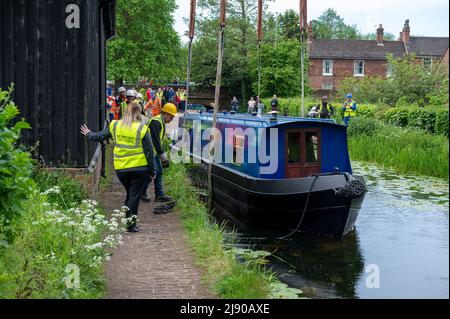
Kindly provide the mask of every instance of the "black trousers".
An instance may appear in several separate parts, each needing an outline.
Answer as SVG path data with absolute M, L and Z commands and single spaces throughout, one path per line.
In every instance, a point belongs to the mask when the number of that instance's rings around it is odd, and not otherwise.
M 133 221 L 128 224 L 128 227 L 136 226 L 136 221 L 138 213 L 141 196 L 144 186 L 148 184 L 151 179 L 149 172 L 145 171 L 139 171 L 137 172 L 116 172 L 119 179 L 123 186 L 125 187 L 127 195 L 124 206 L 130 208 L 126 215 L 127 218 L 133 217 Z

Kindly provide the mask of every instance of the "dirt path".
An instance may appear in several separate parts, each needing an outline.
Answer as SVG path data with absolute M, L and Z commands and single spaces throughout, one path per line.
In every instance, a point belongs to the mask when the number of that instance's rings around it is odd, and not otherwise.
M 201 273 L 195 265 L 195 259 L 192 251 L 188 248 L 185 234 L 177 214 L 173 213 L 166 215 L 156 215 L 152 214 L 154 206 L 152 195 L 152 203 L 147 204 L 141 203 L 139 214 L 140 222 L 139 221 L 140 232 L 136 234 L 124 234 L 123 245 L 116 250 L 110 262 L 106 264 L 105 271 L 107 282 L 107 299 L 202 299 L 215 298 L 211 292 L 201 283 Z M 124 190 L 113 171 L 114 175 L 112 185 L 101 193 L 99 200 L 106 213 L 122 207 L 124 199 Z

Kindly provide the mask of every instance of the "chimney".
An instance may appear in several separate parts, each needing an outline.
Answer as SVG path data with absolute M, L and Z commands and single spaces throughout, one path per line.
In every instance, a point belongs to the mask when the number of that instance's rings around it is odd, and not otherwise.
M 378 46 L 384 46 L 384 29 L 382 25 L 383 24 L 380 24 L 378 29 L 377 30 L 377 42 Z
M 314 40 L 314 35 L 312 21 L 310 21 L 308 25 L 308 42 L 312 42 L 313 38 Z
M 410 40 L 410 30 L 409 19 L 405 21 L 405 24 L 403 29 L 402 34 L 401 40 L 404 42 L 409 42 Z

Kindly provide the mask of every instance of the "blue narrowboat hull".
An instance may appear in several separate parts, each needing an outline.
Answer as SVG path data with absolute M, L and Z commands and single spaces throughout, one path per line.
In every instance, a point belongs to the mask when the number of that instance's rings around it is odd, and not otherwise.
M 265 180 L 253 178 L 229 169 L 221 165 L 213 165 L 212 176 L 214 202 L 221 207 L 225 207 L 231 218 L 238 224 L 262 230 L 274 231 L 275 227 L 280 233 L 290 232 L 296 229 L 302 219 L 298 232 L 305 232 L 340 238 L 354 230 L 356 220 L 363 202 L 365 194 L 357 198 L 351 198 L 340 196 L 337 191 L 345 186 L 347 182 L 345 176 L 340 174 L 323 176 L 317 178 L 313 188 L 311 189 L 314 177 L 282 180 Z M 194 174 L 199 179 L 207 180 L 207 168 L 206 164 L 200 164 Z M 305 212 L 305 206 L 310 192 L 309 201 Z M 363 180 L 361 176 L 356 179 Z

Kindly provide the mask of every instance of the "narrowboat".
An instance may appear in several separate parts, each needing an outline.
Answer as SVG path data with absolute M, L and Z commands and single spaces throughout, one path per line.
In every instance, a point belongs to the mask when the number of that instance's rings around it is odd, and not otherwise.
M 277 113 L 262 116 L 221 113 L 217 116 L 216 133 L 211 132 L 213 117 L 211 113 L 200 112 L 194 113 L 189 112 L 180 118 L 177 143 L 173 148 L 179 154 L 185 153 L 195 164 L 202 179 L 207 180 L 209 158 L 208 147 L 212 133 L 217 137 L 212 167 L 212 188 L 214 201 L 227 208 L 235 214 L 234 218 L 240 218 L 249 223 L 259 222 L 279 227 L 292 235 L 298 232 L 304 232 L 340 238 L 353 230 L 367 190 L 363 177 L 353 175 L 347 144 L 347 127 L 337 124 L 334 120 L 277 116 Z

